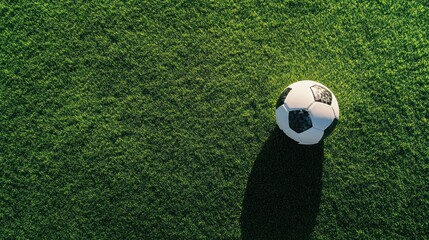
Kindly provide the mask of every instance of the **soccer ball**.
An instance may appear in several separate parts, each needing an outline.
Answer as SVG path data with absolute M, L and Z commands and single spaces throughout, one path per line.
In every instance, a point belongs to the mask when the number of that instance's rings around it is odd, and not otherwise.
M 338 102 L 332 91 L 325 86 L 317 82 L 308 80 L 302 80 L 294 83 L 287 87 L 282 93 L 276 107 L 276 121 L 280 129 L 289 137 L 300 144 L 309 145 L 318 143 L 329 135 L 333 131 L 339 120 L 339 107 Z

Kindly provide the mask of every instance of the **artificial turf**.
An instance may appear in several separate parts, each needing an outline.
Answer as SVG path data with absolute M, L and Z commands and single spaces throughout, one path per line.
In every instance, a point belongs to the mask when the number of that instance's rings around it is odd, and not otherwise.
M 0 1 L 0 239 L 237 239 L 241 238 L 384 239 L 423 239 L 428 237 L 429 221 L 429 126 L 429 8 L 427 4 L 411 1 L 259 1 L 30 1 Z M 273 107 L 285 86 L 302 79 L 311 79 L 329 86 L 339 100 L 341 115 L 338 127 L 323 143 L 313 146 L 298 146 L 276 129 Z

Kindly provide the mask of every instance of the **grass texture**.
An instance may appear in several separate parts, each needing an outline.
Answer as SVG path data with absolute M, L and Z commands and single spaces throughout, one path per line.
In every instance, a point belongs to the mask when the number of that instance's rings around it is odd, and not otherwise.
M 227 1 L 9 1 L 0 1 L 0 239 L 344 239 L 425 239 L 429 228 L 429 126 L 429 5 L 412 1 L 265 1 L 259 0 Z M 314 146 L 297 146 L 276 129 L 274 109 L 277 98 L 285 86 L 302 79 L 312 79 L 330 87 L 338 98 L 341 112 L 340 122 L 333 134 L 322 143 Z

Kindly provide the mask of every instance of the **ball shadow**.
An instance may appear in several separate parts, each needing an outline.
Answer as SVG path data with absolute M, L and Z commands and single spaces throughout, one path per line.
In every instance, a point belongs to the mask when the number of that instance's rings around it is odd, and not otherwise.
M 252 168 L 247 184 L 241 215 L 241 230 L 243 239 L 308 239 L 316 223 L 316 219 L 319 209 L 322 186 L 321 182 L 323 157 L 323 142 L 315 145 L 300 145 L 290 139 L 277 127 L 266 142 L 257 157 Z

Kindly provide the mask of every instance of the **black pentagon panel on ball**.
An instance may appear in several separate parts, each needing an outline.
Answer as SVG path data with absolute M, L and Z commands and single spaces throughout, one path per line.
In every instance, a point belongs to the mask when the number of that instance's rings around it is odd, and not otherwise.
M 288 94 L 292 89 L 290 88 L 286 88 L 281 94 L 276 104 L 276 110 L 279 106 L 283 105 L 287 95 L 288 95 Z
M 332 101 L 332 96 L 331 92 L 327 89 L 323 87 L 318 85 L 315 85 L 311 87 L 311 88 L 314 98 L 316 102 L 321 102 L 326 104 L 331 105 Z
M 301 133 L 311 128 L 312 127 L 312 123 L 311 118 L 308 111 L 304 110 L 294 110 L 289 112 L 289 125 L 291 129 L 298 133 Z
M 334 118 L 333 122 L 325 129 L 324 134 L 322 138 L 323 139 L 324 139 L 332 133 L 338 123 L 338 119 L 336 118 Z

